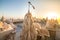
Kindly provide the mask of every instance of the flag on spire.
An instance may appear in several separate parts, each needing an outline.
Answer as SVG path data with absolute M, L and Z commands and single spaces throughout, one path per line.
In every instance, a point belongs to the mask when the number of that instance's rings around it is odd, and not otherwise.
M 33 8 L 34 9 L 36 8 L 30 3 L 32 2 L 28 2 Z

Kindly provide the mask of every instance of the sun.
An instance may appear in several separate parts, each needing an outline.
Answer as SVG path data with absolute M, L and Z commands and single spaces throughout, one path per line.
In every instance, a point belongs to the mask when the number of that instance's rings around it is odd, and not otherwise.
M 46 16 L 47 17 L 49 18 L 47 19 L 56 19 L 58 15 L 57 14 L 56 12 L 48 12 Z

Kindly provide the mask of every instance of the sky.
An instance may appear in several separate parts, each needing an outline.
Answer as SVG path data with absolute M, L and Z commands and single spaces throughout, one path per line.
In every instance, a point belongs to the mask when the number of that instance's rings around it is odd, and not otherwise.
M 34 17 L 46 17 L 48 13 L 56 13 L 58 17 L 59 15 L 60 17 L 60 1 L 56 0 L 57 1 L 51 0 L 53 1 L 49 0 L 48 1 L 46 0 L 0 0 L 0 17 L 3 16 L 7 17 L 7 18 L 11 17 L 16 18 L 24 18 L 24 15 L 27 13 L 28 9 L 28 1 L 30 1 L 35 7 L 35 9 L 33 9 L 30 5 L 30 11 Z

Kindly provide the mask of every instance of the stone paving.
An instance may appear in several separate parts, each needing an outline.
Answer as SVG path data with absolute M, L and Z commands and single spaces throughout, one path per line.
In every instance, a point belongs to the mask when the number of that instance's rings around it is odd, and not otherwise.
M 20 32 L 22 28 L 21 29 L 21 25 L 17 24 L 19 25 L 16 25 L 17 27 L 16 31 L 15 40 L 20 40 Z

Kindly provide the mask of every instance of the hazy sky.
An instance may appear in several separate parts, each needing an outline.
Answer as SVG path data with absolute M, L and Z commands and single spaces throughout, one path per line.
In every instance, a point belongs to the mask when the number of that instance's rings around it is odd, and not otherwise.
M 26 13 L 27 13 L 28 7 L 28 3 L 26 2 L 31 1 L 31 2 L 35 7 L 35 11 L 31 6 L 30 10 L 31 8 L 31 12 L 33 16 L 40 17 L 40 16 L 43 17 L 41 16 L 45 17 L 49 12 L 51 13 L 55 13 L 60 16 L 60 1 L 51 1 L 41 0 L 43 1 L 39 0 L 0 0 L 0 16 L 2 16 L 2 15 L 8 18 L 8 17 L 12 17 L 17 18 L 15 17 L 19 18 L 23 18 Z

